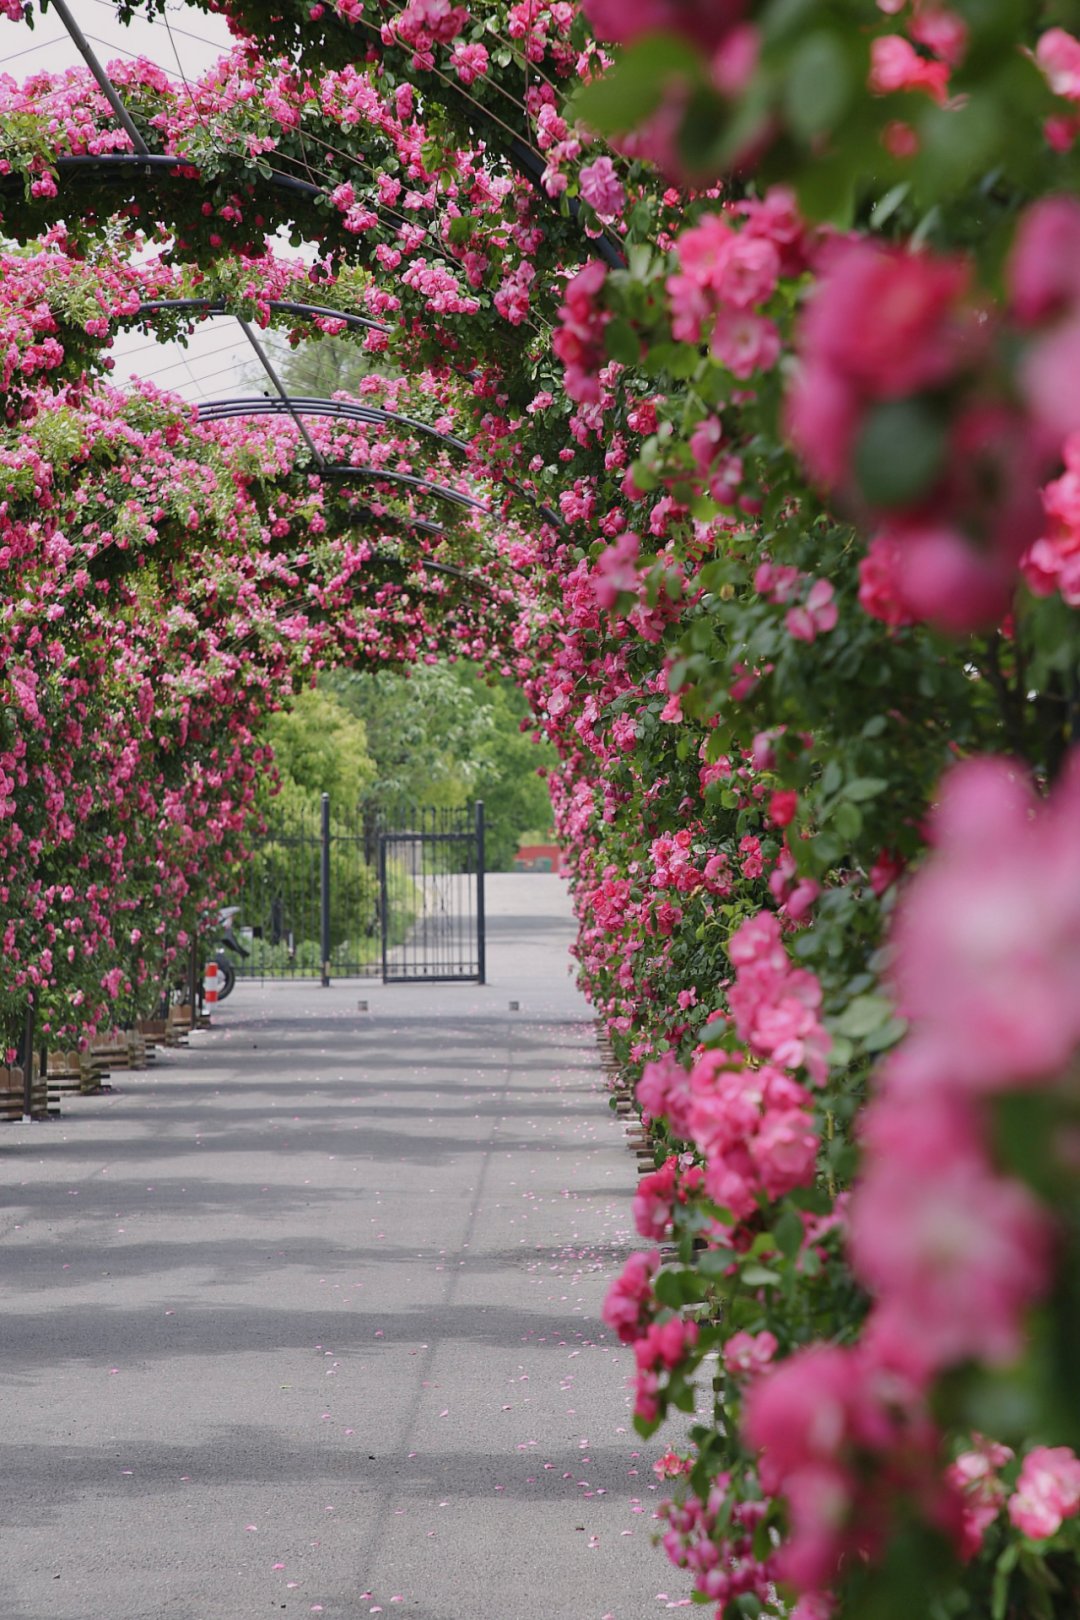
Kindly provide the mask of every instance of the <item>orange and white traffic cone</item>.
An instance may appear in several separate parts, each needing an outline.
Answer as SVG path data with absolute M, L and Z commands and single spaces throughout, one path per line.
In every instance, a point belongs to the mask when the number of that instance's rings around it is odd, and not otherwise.
M 219 998 L 218 986 L 219 982 L 219 964 L 214 960 L 210 960 L 206 965 L 204 973 L 203 994 L 204 1003 L 209 1007 L 216 1005 Z

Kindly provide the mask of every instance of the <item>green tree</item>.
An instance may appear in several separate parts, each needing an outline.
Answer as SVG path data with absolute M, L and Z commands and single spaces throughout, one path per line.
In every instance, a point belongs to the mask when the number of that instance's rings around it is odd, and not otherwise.
M 243 923 L 262 931 L 255 948 L 257 965 L 272 966 L 289 951 L 288 935 L 302 965 L 316 972 L 319 964 L 319 834 L 322 793 L 329 794 L 331 811 L 330 931 L 331 955 L 364 955 L 376 925 L 377 876 L 357 839 L 360 809 L 375 775 L 364 723 L 329 692 L 309 688 L 298 695 L 290 709 L 270 717 L 264 734 L 274 750 L 279 780 L 278 792 L 272 793 L 268 782 L 262 805 L 269 834 L 257 847 L 249 866 Z
M 548 827 L 552 818 L 546 786 L 537 771 L 554 764 L 554 751 L 520 730 L 529 713 L 525 700 L 509 681 L 499 678 L 488 682 L 472 664 L 441 662 L 408 671 L 336 672 L 324 678 L 321 690 L 335 693 L 351 714 L 363 720 L 376 771 L 367 796 L 372 803 L 456 807 L 482 797 L 488 826 L 486 866 L 496 870 L 509 868 L 523 833 Z
M 363 379 L 376 370 L 385 376 L 397 375 L 397 368 L 365 352 L 356 338 L 327 336 L 310 338 L 293 348 L 267 334 L 263 341 L 289 393 L 297 397 L 330 398 L 337 392 L 356 394 Z M 259 392 L 272 390 L 270 383 L 261 367 L 252 367 L 246 374 L 247 383 Z
M 351 813 L 359 807 L 376 776 L 376 766 L 370 754 L 366 727 L 362 718 L 339 701 L 332 689 L 318 688 L 303 690 L 288 709 L 272 716 L 267 723 L 266 740 L 272 745 L 281 779 L 281 797 L 286 804 L 317 801 L 322 792 L 329 792 L 333 808 Z

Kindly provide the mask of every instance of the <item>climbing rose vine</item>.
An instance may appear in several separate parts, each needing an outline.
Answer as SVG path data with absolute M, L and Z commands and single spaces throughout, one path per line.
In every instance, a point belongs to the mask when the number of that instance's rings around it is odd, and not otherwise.
M 577 968 L 654 1152 L 629 1213 L 641 1240 L 609 1292 L 604 1318 L 633 1355 L 635 1423 L 651 1436 L 674 1410 L 689 1416 L 663 1459 L 662 1547 L 717 1618 L 1072 1617 L 1080 1604 L 1080 1441 L 1076 1378 L 1080 948 L 1078 664 L 1080 401 L 1080 44 L 1066 10 L 1039 17 L 1007 0 L 837 0 L 809 9 L 659 0 L 451 4 L 205 0 L 230 15 L 237 47 L 196 85 L 181 88 L 150 63 L 116 63 L 113 75 L 157 161 L 136 187 L 117 179 L 131 142 L 87 73 L 0 79 L 0 216 L 7 241 L 0 304 L 0 553 L 5 565 L 0 740 L 4 1029 L 15 1029 L 30 991 L 58 1030 L 120 1016 L 233 881 L 252 823 L 264 715 L 331 662 L 401 663 L 458 650 L 516 674 L 561 761 L 550 787 L 578 911 Z M 198 316 L 156 305 L 199 298 L 304 338 L 345 329 L 386 376 L 365 383 L 366 420 L 318 426 L 318 453 L 354 478 L 331 482 L 289 425 L 217 426 L 149 389 L 121 397 L 107 387 L 112 333 L 134 325 L 172 335 Z M 314 245 L 302 262 L 269 251 L 279 226 Z M 436 521 L 410 476 L 442 487 Z

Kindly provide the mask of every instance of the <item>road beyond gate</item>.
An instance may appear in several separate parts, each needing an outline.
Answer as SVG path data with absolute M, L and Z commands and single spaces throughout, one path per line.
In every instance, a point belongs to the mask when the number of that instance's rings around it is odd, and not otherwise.
M 164 1054 L 156 1071 L 118 1076 L 113 1097 L 75 1099 L 59 1122 L 2 1128 L 0 1467 L 4 1481 L 0 1573 L 4 1620 L 264 1620 L 269 1615 L 428 1620 L 638 1620 L 684 1603 L 685 1586 L 650 1543 L 659 1491 L 650 1465 L 661 1448 L 634 1436 L 626 1381 L 633 1361 L 598 1320 L 603 1292 L 630 1248 L 634 1164 L 606 1103 L 588 1010 L 566 976 L 571 927 L 560 879 L 523 874 L 489 879 L 489 986 L 242 984 L 189 1052 Z

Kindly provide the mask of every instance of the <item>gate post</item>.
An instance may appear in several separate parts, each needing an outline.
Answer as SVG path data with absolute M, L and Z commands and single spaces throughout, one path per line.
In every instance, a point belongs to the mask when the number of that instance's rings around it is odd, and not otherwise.
M 22 1045 L 23 1081 L 23 1123 L 31 1123 L 33 1111 L 33 1056 L 36 1016 L 36 1002 L 35 995 L 32 990 L 27 998 Z M 44 1083 L 44 1070 L 42 1076 Z
M 323 987 L 330 987 L 330 798 L 326 791 L 321 797 L 320 903 L 320 927 L 321 983 Z
M 385 829 L 380 831 L 378 842 L 378 855 L 382 976 L 383 982 L 387 983 L 388 973 L 388 953 L 390 920 L 390 907 L 388 877 L 387 840 Z
M 476 881 L 477 966 L 477 980 L 480 985 L 486 984 L 486 930 L 485 907 L 485 834 L 484 802 L 477 799 L 475 807 L 476 847 L 477 876 Z
M 188 961 L 188 982 L 187 991 L 190 1008 L 191 1030 L 192 1036 L 197 1027 L 199 1007 L 198 948 L 197 939 L 193 931 L 190 945 Z

